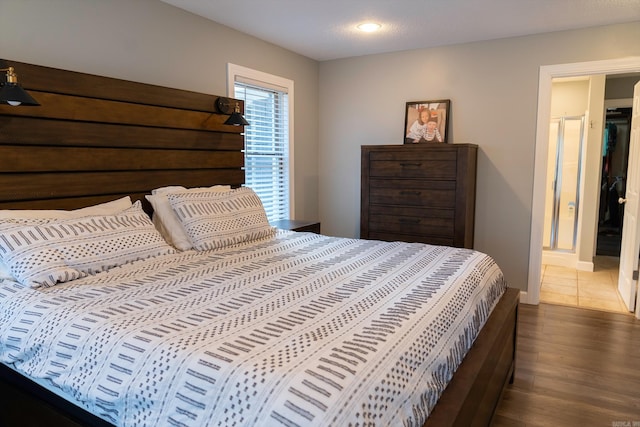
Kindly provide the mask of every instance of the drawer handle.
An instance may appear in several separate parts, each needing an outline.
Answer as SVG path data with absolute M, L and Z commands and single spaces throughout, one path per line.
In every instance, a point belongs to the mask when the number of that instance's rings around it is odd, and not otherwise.
M 412 195 L 417 196 L 421 195 L 421 191 L 414 191 L 404 190 L 399 192 L 401 193 L 399 194 L 404 195 Z
M 422 163 L 400 163 L 400 165 L 404 168 L 412 167 L 413 168 L 420 168 L 422 165 Z
M 399 223 L 404 224 L 418 224 L 422 221 L 418 218 L 400 218 L 399 221 Z

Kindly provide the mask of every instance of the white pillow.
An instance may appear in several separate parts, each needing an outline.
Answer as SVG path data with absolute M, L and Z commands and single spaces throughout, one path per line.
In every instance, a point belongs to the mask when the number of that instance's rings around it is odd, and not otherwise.
M 259 239 L 274 235 L 276 229 L 270 226 L 260 198 L 253 190 L 247 187 L 244 187 L 223 192 L 202 191 L 198 192 L 175 192 L 167 195 L 170 204 L 196 250 L 203 250 L 220 248 L 235 244 Z
M 42 224 L 33 224 L 17 223 L 11 220 L 0 220 L 0 258 L 9 268 L 13 276 L 24 285 L 36 288 L 42 286 L 49 287 L 59 283 L 69 281 L 141 259 L 176 252 L 173 248 L 166 243 L 156 229 L 138 201 L 130 208 L 116 215 L 102 215 L 46 221 Z
M 94 215 L 109 215 L 119 213 L 131 207 L 132 203 L 130 196 L 126 196 L 119 199 L 83 208 L 72 210 L 45 210 L 41 209 L 31 210 L 0 210 L 0 220 L 5 219 L 9 219 L 13 221 L 17 229 L 22 225 L 40 225 L 56 219 L 68 219 Z M 17 279 L 12 275 L 8 266 L 0 259 L 0 279 L 16 281 Z
M 168 243 L 182 251 L 192 249 L 192 244 L 170 204 L 167 195 L 176 192 L 221 191 L 229 191 L 231 187 L 227 185 L 216 185 L 216 186 L 205 188 L 195 188 L 189 189 L 179 186 L 172 186 L 159 188 L 152 191 L 152 195 L 145 195 L 146 199 L 149 201 L 153 208 L 153 223 Z
M 0 219 L 15 219 L 19 218 L 28 219 L 62 219 L 77 218 L 85 216 L 98 215 L 111 215 L 119 213 L 131 207 L 132 205 L 131 199 L 128 195 L 119 199 L 88 207 L 72 210 L 0 210 Z

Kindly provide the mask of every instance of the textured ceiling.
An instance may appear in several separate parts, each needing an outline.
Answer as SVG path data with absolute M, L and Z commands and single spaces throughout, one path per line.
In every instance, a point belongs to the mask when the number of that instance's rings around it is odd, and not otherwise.
M 167 3 L 319 61 L 348 57 L 461 43 L 635 21 L 640 25 L 640 0 L 226 0 L 161 0 Z M 372 34 L 361 33 L 355 29 L 356 24 L 366 20 L 372 20 L 383 24 L 382 30 Z

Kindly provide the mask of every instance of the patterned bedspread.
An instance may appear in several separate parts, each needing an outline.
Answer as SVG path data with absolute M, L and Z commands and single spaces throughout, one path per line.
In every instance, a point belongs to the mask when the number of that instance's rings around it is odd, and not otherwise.
M 427 245 L 358 240 L 280 231 L 276 237 L 226 249 L 198 253 L 193 251 L 153 258 L 49 288 L 33 289 L 0 279 L 0 361 L 69 395 L 79 405 L 118 426 L 359 426 L 366 425 L 421 426 L 506 287 L 501 271 L 490 257 L 476 251 Z

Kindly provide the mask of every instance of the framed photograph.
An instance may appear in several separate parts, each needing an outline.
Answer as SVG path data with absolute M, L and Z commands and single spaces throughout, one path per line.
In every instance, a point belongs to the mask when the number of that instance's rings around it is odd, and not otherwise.
M 404 143 L 408 144 L 413 143 L 448 143 L 448 122 L 451 100 L 434 100 L 432 101 L 427 101 L 407 102 L 405 116 Z

